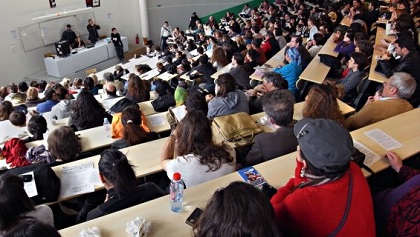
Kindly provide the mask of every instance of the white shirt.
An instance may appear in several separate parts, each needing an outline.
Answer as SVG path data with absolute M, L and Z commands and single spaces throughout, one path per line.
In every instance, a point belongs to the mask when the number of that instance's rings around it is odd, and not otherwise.
M 209 171 L 209 166 L 200 164 L 199 159 L 193 154 L 189 154 L 185 156 L 179 156 L 171 160 L 167 164 L 167 174 L 170 179 L 172 179 L 174 173 L 177 172 L 181 174 L 181 178 L 185 184 L 187 188 L 206 182 L 233 172 L 236 171 L 235 162 L 231 162 L 233 164 L 223 163 L 219 169 L 215 171 Z M 233 149 L 227 150 L 236 161 L 236 155 Z

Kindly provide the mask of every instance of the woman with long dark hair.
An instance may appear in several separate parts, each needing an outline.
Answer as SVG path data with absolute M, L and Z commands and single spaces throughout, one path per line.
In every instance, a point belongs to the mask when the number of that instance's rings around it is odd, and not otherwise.
M 225 145 L 220 146 L 213 143 L 212 138 L 212 132 L 210 122 L 202 111 L 189 111 L 172 135 L 168 139 L 162 150 L 161 161 L 162 167 L 167 173 L 168 177 L 172 178 L 174 172 L 179 172 L 187 187 L 190 187 L 208 181 L 235 171 L 235 161 L 236 155 L 232 148 Z M 176 156 L 174 159 L 174 153 Z
M 211 237 L 215 236 L 232 237 L 239 237 L 243 236 L 252 237 L 258 237 L 265 236 L 276 237 L 280 236 L 275 221 L 273 208 L 265 195 L 261 191 L 249 184 L 242 182 L 233 182 L 225 188 L 220 189 L 215 192 L 207 204 L 203 213 L 194 227 L 194 237 Z
M 120 151 L 113 149 L 108 149 L 101 153 L 98 165 L 100 178 L 107 192 L 106 198 L 104 203 L 92 210 L 87 215 L 87 220 L 89 220 L 115 212 L 159 197 L 163 196 L 164 192 L 155 184 L 151 182 L 138 186 L 137 187 L 136 176 L 132 166 L 125 155 Z
M 103 125 L 104 118 L 107 118 L 108 116 L 105 111 L 101 104 L 95 99 L 92 93 L 86 90 L 81 90 L 81 91 L 72 105 L 71 113 L 68 124 L 72 127 L 78 131 L 95 127 Z
M 130 146 L 157 139 L 158 137 L 157 133 L 153 132 L 146 132 L 141 125 L 142 121 L 141 111 L 133 107 L 128 107 L 123 110 L 121 117 L 121 122 L 123 125 L 123 138 L 116 141 L 112 143 L 111 148 L 118 149 Z
M 18 176 L 7 173 L 0 176 L 0 237 L 7 233 L 7 232 L 22 221 L 31 218 L 36 219 L 52 226 L 54 226 L 54 220 L 52 210 L 48 206 L 44 205 L 34 206 L 34 204 L 25 191 L 23 179 Z
M 147 83 L 140 79 L 140 77 L 136 75 L 133 75 L 129 77 L 127 91 L 125 97 L 136 103 L 139 103 L 145 101 L 150 100 L 150 87 L 149 89 Z

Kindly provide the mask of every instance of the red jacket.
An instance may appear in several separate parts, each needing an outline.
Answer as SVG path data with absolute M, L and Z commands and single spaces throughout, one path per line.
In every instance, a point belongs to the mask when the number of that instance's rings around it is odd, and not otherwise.
M 297 189 L 291 193 L 291 190 L 297 185 L 306 180 L 300 177 L 300 172 L 303 165 L 301 162 L 297 162 L 297 166 L 295 172 L 295 178 L 291 178 L 287 184 L 278 190 L 271 200 L 280 229 L 283 233 L 295 236 L 304 236 L 323 237 L 327 236 L 335 230 L 342 218 L 345 211 L 349 184 L 349 174 L 347 173 L 339 179 L 319 186 L 309 186 Z M 351 162 L 350 171 L 353 176 L 353 190 L 350 210 L 345 224 L 337 236 L 375 236 L 375 226 L 372 200 L 368 184 L 360 169 L 355 163 Z

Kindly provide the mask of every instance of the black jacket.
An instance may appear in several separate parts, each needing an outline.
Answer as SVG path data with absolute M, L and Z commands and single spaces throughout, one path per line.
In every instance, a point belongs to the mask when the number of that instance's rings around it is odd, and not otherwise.
M 125 209 L 132 206 L 146 202 L 165 195 L 165 193 L 155 184 L 150 182 L 139 186 L 131 192 L 124 197 L 118 198 L 113 189 L 108 190 L 109 200 L 104 203 L 91 211 L 87 215 L 87 220 L 91 220 L 114 212 Z
M 392 76 L 394 72 L 405 72 L 411 75 L 415 79 L 417 84 L 415 92 L 409 100 L 413 107 L 417 107 L 420 102 L 420 59 L 417 53 L 413 52 L 414 53 L 410 52 L 404 57 L 398 60 L 392 58 L 389 60 L 378 60 L 378 65 L 380 69 L 388 78 Z

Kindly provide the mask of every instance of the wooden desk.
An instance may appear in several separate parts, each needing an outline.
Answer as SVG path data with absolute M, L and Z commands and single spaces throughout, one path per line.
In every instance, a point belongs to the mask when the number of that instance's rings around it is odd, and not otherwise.
M 178 76 L 178 74 L 177 73 L 173 74 L 172 74 L 168 72 L 165 72 L 161 74 L 156 77 L 162 80 L 167 81 L 168 81 Z
M 112 214 L 77 225 L 61 230 L 60 233 L 63 237 L 79 236 L 80 231 L 89 227 L 96 226 L 100 229 L 102 237 L 119 236 L 125 231 L 126 223 L 138 216 L 141 216 L 151 221 L 153 226 L 150 236 L 191 236 L 191 227 L 184 222 L 196 207 L 204 208 L 208 200 L 216 190 L 229 184 L 234 181 L 243 181 L 238 173 L 235 172 L 230 174 L 196 186 L 189 188 L 184 191 L 184 210 L 180 213 L 174 213 L 169 210 L 169 199 L 168 195 Z M 294 173 L 295 161 L 295 152 L 291 154 L 254 166 L 270 184 L 275 187 L 279 187 L 285 184 Z
M 387 151 L 363 133 L 367 131 L 378 128 L 396 140 L 404 146 L 393 150 L 395 152 L 403 159 L 408 158 L 420 152 L 420 124 L 419 120 L 420 116 L 420 109 L 418 108 L 408 112 L 386 119 L 351 132 L 352 137 L 376 153 L 383 156 Z M 389 165 L 387 161 L 382 159 L 369 167 L 375 172 L 378 172 L 387 168 Z M 365 171 L 365 176 L 368 174 Z
M 383 52 L 380 50 L 374 49 L 372 57 L 372 60 L 369 72 L 369 76 L 368 78 L 369 80 L 381 83 L 386 82 L 388 79 L 385 75 L 376 71 L 375 70 L 375 69 L 377 65 L 377 57 L 382 55 Z M 377 31 L 375 41 L 375 45 L 380 45 L 380 40 L 383 38 L 390 40 L 393 40 L 394 37 L 385 35 L 385 29 L 378 27 L 377 26 Z
M 284 57 L 285 51 L 287 47 L 283 47 L 283 48 L 266 62 L 265 65 L 267 65 L 272 68 L 274 68 L 281 65 L 282 67 L 284 64 Z M 264 74 L 263 72 L 260 72 L 256 70 L 250 77 L 253 81 L 254 80 L 262 81 L 262 78 Z
M 215 73 L 211 75 L 211 78 L 216 79 L 218 78 L 220 74 L 227 73 L 229 73 L 232 67 L 232 63 L 230 63 L 224 67 L 220 70 L 219 70 Z
M 151 100 L 147 101 L 138 103 L 140 107 L 141 110 L 145 116 L 152 115 L 157 113 L 159 113 L 155 111 L 151 103 L 153 101 Z
M 159 172 L 163 170 L 161 166 L 160 159 L 160 154 L 161 150 L 167 139 L 168 138 L 164 138 L 156 140 L 121 149 L 119 150 L 125 154 L 130 162 L 134 167 L 135 172 L 137 178 L 143 177 L 147 175 Z M 90 162 L 94 162 L 94 168 L 98 170 L 98 164 L 100 157 L 99 155 L 83 159 L 60 165 L 52 168 L 59 178 L 61 179 L 62 175 L 62 168 L 65 167 L 74 166 Z M 59 197 L 58 203 L 59 202 L 70 199 L 76 196 L 69 196 L 67 197 Z M 96 191 L 105 187 L 103 185 L 94 186 Z
M 111 145 L 111 143 L 116 140 L 114 138 L 108 137 L 104 135 L 104 128 L 103 126 L 100 126 L 80 131 L 77 131 L 76 134 L 80 134 L 80 140 L 82 147 L 82 151 L 88 151 L 104 147 Z M 28 147 L 38 146 L 42 144 L 46 145 L 46 141 L 42 140 L 38 140 L 40 141 L 36 141 L 28 143 L 25 145 Z M 56 126 L 62 126 L 61 122 Z
M 148 127 L 153 131 L 159 133 L 163 132 L 168 131 L 171 129 L 166 117 L 167 112 L 162 112 L 154 114 L 147 116 L 146 115 Z
M 353 20 L 352 19 L 352 18 L 346 15 L 346 17 L 345 15 L 340 23 L 341 25 L 350 26 Z

